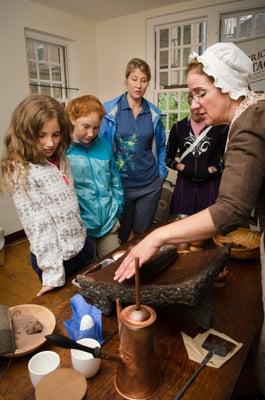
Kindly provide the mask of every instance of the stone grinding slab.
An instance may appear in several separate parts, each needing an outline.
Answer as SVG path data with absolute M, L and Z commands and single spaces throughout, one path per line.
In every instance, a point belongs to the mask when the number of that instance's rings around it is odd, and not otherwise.
M 142 304 L 154 306 L 164 305 L 181 304 L 189 306 L 196 307 L 196 317 L 198 324 L 207 330 L 210 326 L 210 322 L 212 311 L 212 294 L 214 282 L 217 276 L 223 269 L 228 257 L 228 250 L 224 246 L 220 248 L 198 252 L 192 252 L 185 254 L 181 254 L 174 258 L 174 251 L 176 255 L 176 249 L 168 248 L 158 257 L 149 261 L 147 267 L 143 265 L 140 271 L 141 277 L 141 300 Z M 80 286 L 80 291 L 82 295 L 92 301 L 105 315 L 109 315 L 113 310 L 114 303 L 118 297 L 123 304 L 135 304 L 135 291 L 134 278 L 126 281 L 121 284 L 113 280 L 115 272 L 126 255 L 126 254 L 106 267 L 101 269 L 93 268 L 93 266 L 87 271 L 82 274 L 77 275 L 77 280 Z
M 9 310 L 8 307 L 4 306 L 5 305 L 0 305 L 0 354 L 7 353 L 13 353 L 16 349 L 14 333 L 13 331 L 11 315 Z

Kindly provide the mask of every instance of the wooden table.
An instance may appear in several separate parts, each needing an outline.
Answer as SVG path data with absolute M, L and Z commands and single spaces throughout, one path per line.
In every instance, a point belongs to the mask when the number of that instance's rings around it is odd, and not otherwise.
M 230 398 L 255 336 L 261 324 L 262 314 L 260 274 L 260 267 L 257 261 L 242 262 L 230 260 L 229 264 L 230 272 L 225 288 L 214 288 L 214 309 L 213 328 L 227 334 L 237 341 L 244 343 L 242 349 L 220 369 L 207 367 L 203 370 L 183 396 L 183 400 L 224 400 Z M 189 360 L 180 333 L 182 331 L 191 336 L 195 336 L 200 330 L 191 317 L 180 306 L 157 309 L 158 319 L 156 330 L 158 352 L 160 363 L 161 384 L 157 393 L 151 399 L 173 400 L 175 395 L 192 373 L 197 364 Z M 34 400 L 34 391 L 28 376 L 27 364 L 32 354 L 26 356 L 13 359 L 0 383 L 0 399 L 11 400 Z M 71 318 L 70 298 L 77 292 L 77 288 L 69 282 L 65 287 L 48 293 L 41 297 L 33 299 L 32 303 L 44 305 L 50 309 L 56 317 L 56 331 L 66 335 L 62 321 Z M 116 391 L 114 387 L 114 379 L 116 366 L 114 362 L 103 360 L 99 374 L 88 381 L 88 386 L 86 398 L 90 400 L 113 400 L 122 398 Z M 103 317 L 103 334 L 105 341 L 104 349 L 117 354 L 118 352 L 119 340 L 116 316 Z M 64 349 L 45 343 L 41 350 L 50 349 L 54 350 L 60 354 L 62 367 L 71 367 L 70 350 Z M 0 356 L 0 368 L 2 372 L 9 361 Z

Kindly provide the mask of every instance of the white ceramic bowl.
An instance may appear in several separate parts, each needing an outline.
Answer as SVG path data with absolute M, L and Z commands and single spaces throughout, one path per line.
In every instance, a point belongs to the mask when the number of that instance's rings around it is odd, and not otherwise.
M 81 350 L 71 349 L 71 357 L 72 365 L 75 370 L 79 372 L 86 378 L 90 378 L 94 376 L 98 371 L 100 367 L 101 363 L 101 358 L 94 358 L 92 354 L 85 352 Z M 97 340 L 90 338 L 84 338 L 77 341 L 79 343 L 86 346 L 94 348 L 97 347 L 101 347 L 99 342 Z
M 43 351 L 36 354 L 29 360 L 28 364 L 28 368 L 31 382 L 34 387 L 36 387 L 40 380 L 48 374 L 53 371 L 57 369 L 60 365 L 60 358 L 58 354 L 56 352 L 52 351 Z

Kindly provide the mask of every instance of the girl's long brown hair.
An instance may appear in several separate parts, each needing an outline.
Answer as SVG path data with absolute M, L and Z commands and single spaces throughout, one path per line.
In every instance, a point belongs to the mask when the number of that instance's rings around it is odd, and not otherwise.
M 71 140 L 71 125 L 62 105 L 53 98 L 45 95 L 30 95 L 19 104 L 12 113 L 10 125 L 6 134 L 4 141 L 4 150 L 0 161 L 1 183 L 1 192 L 10 192 L 17 181 L 24 187 L 25 187 L 30 163 L 43 165 L 47 163 L 47 159 L 40 149 L 38 142 L 38 136 L 44 124 L 51 119 L 56 118 L 59 124 L 61 133 L 61 140 L 56 150 L 55 156 L 64 161 L 65 159 L 64 152 Z

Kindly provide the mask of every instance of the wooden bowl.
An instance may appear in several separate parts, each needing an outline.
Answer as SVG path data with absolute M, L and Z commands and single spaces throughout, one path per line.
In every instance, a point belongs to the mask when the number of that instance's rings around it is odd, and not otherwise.
M 17 305 L 9 308 L 12 317 L 14 313 L 18 312 L 22 314 L 29 314 L 36 318 L 41 322 L 42 326 L 42 331 L 28 336 L 28 341 L 22 344 L 15 339 L 17 347 L 14 353 L 9 353 L 1 354 L 1 356 L 8 357 L 17 357 L 26 355 L 34 351 L 43 345 L 47 340 L 45 336 L 52 333 L 54 331 L 56 324 L 56 320 L 54 314 L 47 308 L 41 305 L 33 304 L 24 304 L 20 305 Z
M 239 228 L 226 235 L 218 235 L 213 238 L 214 243 L 218 246 L 223 246 L 227 244 L 231 244 L 232 246 L 230 250 L 230 257 L 232 258 L 244 260 L 245 259 L 251 259 L 256 258 L 259 254 L 259 250 L 261 233 L 256 231 L 251 230 L 246 228 Z

